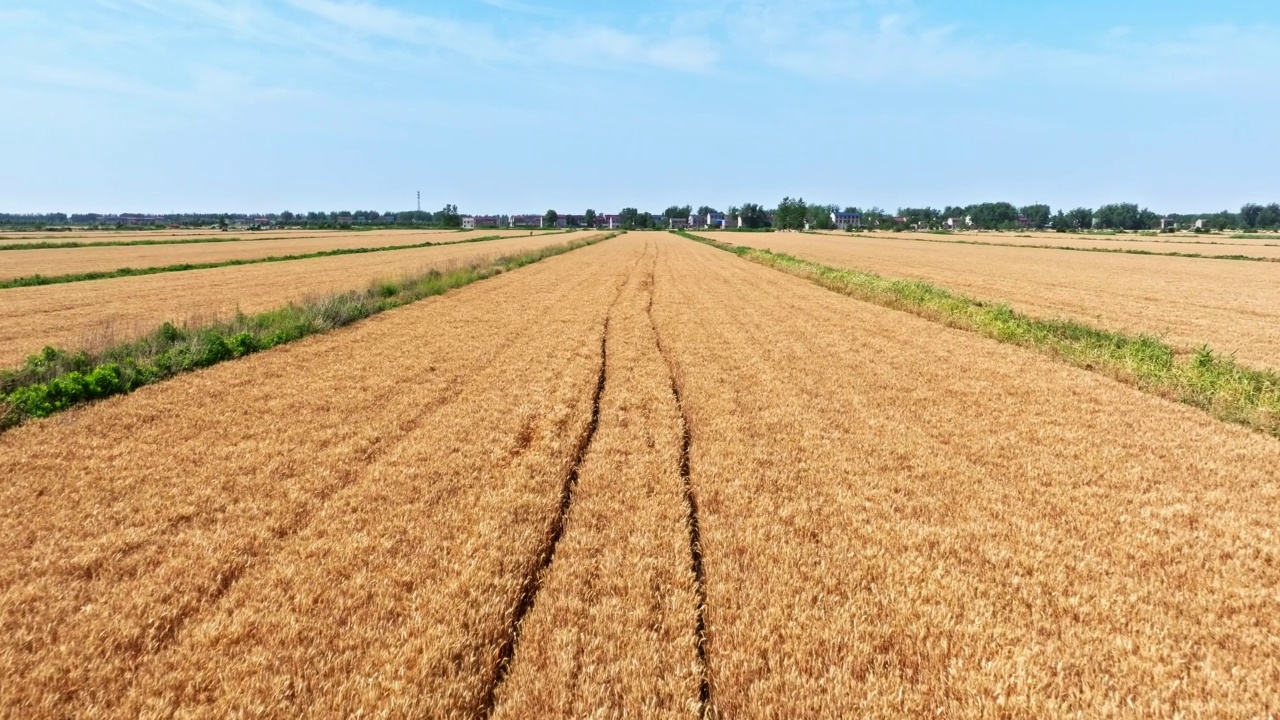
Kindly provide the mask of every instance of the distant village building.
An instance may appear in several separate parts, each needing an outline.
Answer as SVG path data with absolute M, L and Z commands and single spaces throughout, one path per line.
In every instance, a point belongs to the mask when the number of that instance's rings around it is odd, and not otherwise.
M 471 230 L 481 228 L 498 228 L 500 224 L 500 218 L 497 216 L 467 216 L 462 219 L 462 225 L 463 229 Z
M 1197 219 L 1194 224 L 1195 229 L 1205 229 L 1206 224 L 1204 219 Z
M 511 228 L 542 228 L 544 217 L 540 215 L 513 215 L 511 219 Z
M 601 228 L 610 229 L 620 229 L 622 225 L 620 215 L 613 214 L 615 215 L 606 214 L 597 216 L 597 226 Z
M 962 218 L 956 217 L 947 218 L 944 222 L 945 229 L 954 230 L 960 230 L 972 226 L 973 222 L 971 216 L 967 216 Z
M 130 213 L 124 213 L 117 216 L 107 216 L 103 219 L 105 224 L 112 224 L 130 226 L 143 226 L 163 224 L 164 219 L 158 216 Z
M 1175 229 L 1178 227 L 1178 223 L 1174 222 L 1171 218 L 1161 218 L 1160 223 L 1160 230 Z
M 697 215 L 690 215 L 687 221 L 687 227 L 695 229 L 701 229 L 706 228 L 708 224 L 708 220 L 707 216 Z
M 689 226 L 689 218 L 669 218 L 668 222 L 669 224 L 669 229 L 683 229 Z
M 711 228 L 724 229 L 727 225 L 728 221 L 724 213 L 716 212 L 712 212 L 707 215 L 706 220 L 706 226 Z
M 843 231 L 861 227 L 861 214 L 857 212 L 831 212 L 830 217 L 831 221 L 836 229 Z

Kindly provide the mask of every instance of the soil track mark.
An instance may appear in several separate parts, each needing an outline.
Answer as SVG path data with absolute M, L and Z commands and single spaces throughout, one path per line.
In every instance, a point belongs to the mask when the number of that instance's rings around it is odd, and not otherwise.
M 599 426 L 601 401 L 607 382 L 607 358 L 609 318 L 606 314 L 601 336 L 599 370 L 592 398 L 592 406 L 590 418 L 580 437 L 563 484 L 557 515 L 553 519 L 547 541 L 538 557 L 535 568 L 527 577 L 515 608 L 509 632 L 499 652 L 499 660 L 494 679 L 487 690 L 481 712 L 482 717 L 489 717 L 493 714 L 497 692 L 505 680 L 512 666 L 518 644 L 522 622 L 533 609 L 545 576 L 553 564 L 556 548 L 563 535 L 567 519 L 572 506 L 574 491 L 578 484 L 581 467 Z
M 666 365 L 670 379 L 671 392 L 680 415 L 681 423 L 680 475 L 687 513 L 691 567 L 695 579 L 694 589 L 698 605 L 696 613 L 696 644 L 700 678 L 699 689 L 700 717 L 708 717 L 711 707 L 711 690 L 707 646 L 705 573 L 697 501 L 691 482 L 691 458 L 692 438 L 691 425 L 672 358 L 662 341 L 662 337 L 652 314 L 655 290 L 657 257 L 656 251 L 649 275 L 646 313 L 654 335 L 658 349 Z

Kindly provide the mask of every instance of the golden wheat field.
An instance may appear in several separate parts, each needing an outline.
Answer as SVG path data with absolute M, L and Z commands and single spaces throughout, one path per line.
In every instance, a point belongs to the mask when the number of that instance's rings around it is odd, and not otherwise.
M 850 233 L 835 231 L 818 231 L 817 234 L 854 239 L 861 237 L 889 240 L 909 240 L 938 243 L 998 245 L 1104 250 L 1116 252 L 1139 253 L 1178 253 L 1190 255 L 1219 256 L 1239 255 L 1247 257 L 1280 260 L 1280 235 L 1267 239 L 1233 238 L 1226 235 L 1166 235 L 1154 237 L 1138 236 L 1071 235 L 1046 232 L 1024 233 L 982 232 L 969 232 L 946 234 L 911 232 L 882 232 Z
M 186 264 L 203 264 L 308 254 L 326 251 L 359 248 L 380 248 L 431 243 L 451 243 L 487 237 L 529 236 L 530 231 L 510 230 L 478 230 L 457 232 L 425 231 L 421 232 L 401 231 L 314 234 L 310 236 L 276 238 L 270 237 L 211 243 L 169 244 L 16 250 L 0 251 L 0 280 L 38 275 L 53 276 L 112 271 L 124 268 L 138 269 Z
M 75 230 L 68 232 L 28 231 L 0 231 L 0 245 L 12 244 L 77 242 L 87 244 L 146 241 L 162 243 L 176 240 L 211 239 L 221 240 L 235 238 L 246 240 L 332 237 L 342 237 L 350 235 L 369 236 L 424 233 L 447 234 L 454 231 L 433 229 L 420 230 L 400 229 L 385 229 L 364 231 L 320 229 L 276 229 L 256 231 L 238 230 L 221 231 L 207 228 L 185 228 L 181 229 L 145 230 Z
M 628 233 L 325 333 L 0 432 L 0 715 L 13 717 L 528 718 L 569 717 L 822 718 L 1268 718 L 1280 711 L 1280 441 L 1033 352 L 864 302 L 669 233 Z M 299 260 L 288 275 L 272 284 L 301 285 L 311 274 Z
M 363 289 L 377 280 L 469 263 L 485 258 L 559 244 L 567 237 L 588 237 L 584 232 L 572 235 L 528 235 L 484 242 L 225 267 L 0 290 L 0 367 L 11 366 L 47 345 L 75 348 L 99 348 L 143 335 L 165 321 L 187 322 L 229 315 L 239 310 L 248 313 L 272 309 L 307 297 Z
M 1002 302 L 1033 315 L 1081 320 L 1104 328 L 1157 335 L 1188 351 L 1207 343 L 1216 351 L 1235 354 L 1244 364 L 1280 369 L 1280 263 L 1049 250 L 1034 248 L 974 246 L 872 237 L 817 235 L 794 233 L 703 233 L 726 243 L 769 249 L 836 266 L 871 271 L 888 277 L 924 280 L 982 301 Z

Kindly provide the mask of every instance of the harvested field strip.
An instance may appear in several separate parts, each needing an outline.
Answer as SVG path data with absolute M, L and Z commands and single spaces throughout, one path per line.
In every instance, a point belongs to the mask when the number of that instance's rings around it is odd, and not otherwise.
M 447 244 L 480 238 L 511 237 L 530 234 L 499 230 L 495 231 L 421 232 L 412 231 L 348 233 L 271 238 L 211 243 L 164 244 L 141 246 L 88 245 L 72 249 L 52 249 L 16 250 L 0 254 L 0 280 L 7 281 L 34 276 L 50 277 L 108 273 L 124 268 L 140 269 L 176 266 L 213 266 L 232 260 L 245 260 L 304 255 L 334 250 L 391 248 L 430 243 Z
M 14 480 L 0 487 L 0 623 L 0 708 L 19 716 L 386 716 L 475 717 L 480 711 L 525 580 L 538 562 L 589 408 L 599 369 L 600 328 L 618 280 L 641 254 L 635 245 L 605 243 L 405 308 L 350 327 L 190 375 L 0 435 L 0 473 Z
M 257 236 L 251 235 L 244 235 L 213 237 L 168 237 L 157 239 L 91 240 L 60 240 L 56 242 L 29 242 L 0 244 L 0 251 L 38 250 L 146 246 L 224 243 L 233 242 L 261 242 L 281 239 L 282 235 L 269 235 Z M 283 237 L 290 239 L 323 239 L 331 234 L 291 234 Z M 454 230 L 402 230 L 405 234 L 465 232 Z
M 706 674 L 698 649 L 698 576 L 691 566 L 680 412 L 671 393 L 671 381 L 647 312 L 653 291 L 652 262 L 657 256 L 653 238 L 630 234 L 623 242 L 648 245 L 643 263 L 636 266 L 608 314 L 606 380 L 601 397 L 598 429 L 583 461 L 554 561 L 540 579 L 536 605 L 522 621 L 519 642 L 509 673 L 497 689 L 492 716 L 499 718 L 626 716 L 696 718 L 703 715 L 705 701 L 699 698 Z
M 807 281 L 691 243 L 663 245 L 653 315 L 680 376 L 683 400 L 696 432 L 692 458 L 706 572 L 709 655 L 716 710 L 722 717 L 1265 717 L 1277 707 L 1280 672 L 1280 537 L 1273 531 L 1280 508 L 1280 442 L 1049 358 L 825 290 Z
M 1068 318 L 1108 330 L 1157 336 L 1175 348 L 1179 355 L 1189 355 L 1205 344 L 1250 366 L 1280 371 L 1280 266 L 1274 264 L 1200 261 L 1164 257 L 1058 252 L 1016 247 L 993 247 L 903 242 L 868 237 L 856 240 L 792 233 L 777 233 L 766 236 L 708 232 L 698 234 L 732 244 L 772 250 L 831 266 L 863 270 L 889 277 L 920 280 L 972 297 L 1010 306 L 1031 316 Z
M 0 280 L 0 290 L 6 289 L 149 275 L 236 266 L 302 260 L 318 258 L 420 249 L 430 247 L 489 241 L 505 238 L 503 235 L 492 235 L 447 242 L 430 241 L 413 244 L 332 249 L 298 254 L 247 258 L 234 258 L 205 263 L 187 263 L 141 268 L 126 267 L 97 271 L 49 276 L 37 275 Z M 543 236 L 560 233 L 544 233 Z
M 890 237 L 890 239 L 920 242 L 997 247 L 1006 247 L 1013 246 L 1023 248 L 1085 252 L 1110 253 L 1220 260 L 1233 260 L 1259 262 L 1280 262 L 1280 257 L 1269 257 L 1239 254 L 1209 254 L 1168 251 L 1161 251 L 1142 249 L 1040 244 L 1026 244 L 1006 242 L 997 242 L 970 240 L 946 240 L 907 235 Z M 832 233 L 812 232 L 807 234 L 831 236 Z
M 422 276 L 383 281 L 365 291 L 348 293 L 251 316 L 240 315 L 232 320 L 193 328 L 179 328 L 167 323 L 143 339 L 114 346 L 97 353 L 79 352 L 74 354 L 48 347 L 18 370 L 0 372 L 0 431 L 29 418 L 45 417 L 81 404 L 128 392 L 184 372 L 236 358 L 339 327 L 388 310 L 615 236 L 606 235 L 513 255 L 445 272 L 432 271 Z
M 594 236 L 585 233 L 551 237 L 523 236 L 485 242 L 431 247 L 415 250 L 324 258 L 48 286 L 10 289 L 0 292 L 0 367 L 15 367 L 46 345 L 92 352 L 144 337 L 166 321 L 178 326 L 198 327 L 217 320 L 278 309 L 290 303 L 306 303 L 311 299 L 361 290 L 381 280 L 426 274 L 433 269 L 443 272 L 501 256 L 536 250 L 568 240 Z
M 1243 424 L 1280 437 L 1280 373 L 1243 367 L 1233 357 L 1216 354 L 1206 346 L 1187 359 L 1179 359 L 1174 349 L 1155 337 L 1106 331 L 1076 321 L 1034 318 L 1002 305 L 975 300 L 920 281 L 888 279 L 868 272 L 834 267 L 770 251 L 729 245 L 683 232 L 683 236 L 728 251 L 752 261 L 805 278 L 831 290 L 981 334 L 1000 341 L 1044 351 L 1082 368 L 1098 371 L 1164 397 L 1196 406 L 1223 420 Z
M 893 238 L 898 237 L 917 239 L 924 235 L 932 237 L 979 238 L 978 242 L 988 242 L 999 244 L 1022 245 L 1020 241 L 1042 239 L 1056 243 L 1077 242 L 1125 243 L 1152 246 L 1172 245 L 1235 246 L 1255 248 L 1264 247 L 1280 247 L 1280 243 L 1229 242 L 1233 240 L 1250 240 L 1265 239 L 1280 240 L 1280 236 L 1265 237 L 1261 236 L 1224 236 L 1219 240 L 1207 240 L 1202 238 L 1215 236 L 1192 234 L 1145 234 L 1125 236 L 1116 234 L 1058 233 L 1043 231 L 1032 233 L 1020 233 L 979 231 L 975 232 L 931 231 L 909 231 L 859 231 L 852 233 L 837 231 L 810 231 L 820 234 L 831 234 L 847 237 Z M 1037 243 L 1027 243 L 1033 246 Z

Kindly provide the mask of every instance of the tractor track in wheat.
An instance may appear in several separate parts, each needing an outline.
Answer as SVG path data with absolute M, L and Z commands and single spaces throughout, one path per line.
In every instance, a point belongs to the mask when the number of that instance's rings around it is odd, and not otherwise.
M 698 606 L 696 610 L 696 638 L 699 669 L 699 693 L 700 715 L 706 718 L 713 707 L 711 694 L 706 617 L 707 602 L 706 591 L 706 576 L 698 511 L 698 504 L 692 481 L 691 460 L 693 438 L 691 422 L 685 406 L 674 360 L 663 342 L 661 333 L 653 316 L 653 305 L 656 288 L 656 270 L 659 254 L 655 252 L 648 279 L 648 299 L 646 305 L 646 316 L 652 330 L 658 350 L 663 359 L 670 377 L 671 394 L 680 413 L 681 435 L 680 462 L 679 472 L 687 512 L 690 564 L 694 579 L 694 589 Z

